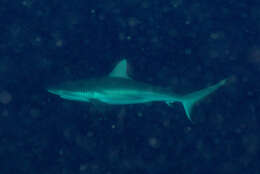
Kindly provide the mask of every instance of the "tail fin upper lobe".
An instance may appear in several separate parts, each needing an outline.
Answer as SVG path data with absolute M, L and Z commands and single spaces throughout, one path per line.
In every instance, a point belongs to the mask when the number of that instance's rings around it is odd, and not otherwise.
M 181 101 L 184 107 L 184 109 L 189 120 L 191 120 L 191 114 L 190 116 L 193 107 L 195 103 L 196 103 L 202 99 L 209 95 L 222 86 L 226 83 L 227 79 L 224 79 L 216 84 L 211 86 L 194 92 L 183 96 L 182 101 Z

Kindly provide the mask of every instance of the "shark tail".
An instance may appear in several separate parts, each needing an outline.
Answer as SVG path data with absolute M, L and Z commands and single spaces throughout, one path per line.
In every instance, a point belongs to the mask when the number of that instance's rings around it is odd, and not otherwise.
M 189 120 L 192 121 L 191 118 L 191 112 L 193 107 L 195 103 L 199 102 L 199 101 L 212 93 L 222 86 L 227 82 L 227 79 L 224 79 L 216 84 L 208 87 L 191 93 L 183 96 L 181 101 L 184 107 L 185 112 Z

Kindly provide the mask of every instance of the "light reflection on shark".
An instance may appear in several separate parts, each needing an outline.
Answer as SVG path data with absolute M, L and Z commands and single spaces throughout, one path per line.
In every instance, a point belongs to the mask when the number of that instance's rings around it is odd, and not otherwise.
M 127 61 L 124 59 L 117 64 L 113 70 L 108 76 L 100 78 L 74 81 L 63 83 L 54 87 L 48 88 L 48 92 L 59 96 L 64 99 L 80 101 L 85 102 L 97 101 L 109 104 L 117 105 L 134 104 L 150 102 L 164 102 L 169 105 L 175 102 L 181 102 L 183 105 L 187 116 L 190 121 L 191 119 L 191 111 L 194 104 L 215 91 L 226 83 L 226 79 L 221 81 L 216 84 L 206 88 L 184 95 L 180 95 L 174 93 L 168 89 L 160 87 L 156 87 L 149 84 L 135 81 L 130 78 L 127 73 Z

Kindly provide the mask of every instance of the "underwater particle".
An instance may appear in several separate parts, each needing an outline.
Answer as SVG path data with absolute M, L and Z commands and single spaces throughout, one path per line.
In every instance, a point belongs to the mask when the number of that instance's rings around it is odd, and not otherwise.
M 142 117 L 143 115 L 143 113 L 142 112 L 138 112 L 137 115 L 138 117 Z
M 38 118 L 40 115 L 40 110 L 33 108 L 31 109 L 30 110 L 30 115 L 34 118 Z
M 128 24 L 130 27 L 134 27 L 140 23 L 139 20 L 133 17 L 131 17 L 130 19 L 129 17 Z
M 126 36 L 128 37 L 125 39 L 130 40 L 133 38 L 131 36 Z
M 57 48 L 58 47 L 62 47 L 63 45 L 63 41 L 61 40 L 57 40 L 56 43 Z
M 0 74 L 3 74 L 7 72 L 8 68 L 8 64 L 7 63 L 9 62 L 5 62 L 1 60 L 0 63 Z
M 32 41 L 32 44 L 37 46 L 41 46 L 40 45 L 42 41 L 41 37 L 40 36 L 36 36 Z
M 168 119 L 163 121 L 163 125 L 166 129 L 167 128 L 170 126 L 170 120 Z
M 177 35 L 178 37 L 178 32 L 174 29 L 172 29 L 168 31 L 169 36 L 175 38 Z
M 148 140 L 149 141 L 149 145 L 154 148 L 158 148 L 159 147 L 159 143 L 157 139 L 158 138 L 153 137 Z
M 11 102 L 12 98 L 11 94 L 10 93 L 6 91 L 2 91 L 1 93 L 0 91 L 0 103 L 5 104 L 9 104 Z
M 260 46 L 257 46 L 255 47 L 251 49 L 250 49 L 249 53 L 249 57 L 248 57 L 250 62 L 252 63 L 259 64 L 260 62 Z
M 32 5 L 32 0 L 24 0 L 23 2 L 22 0 L 22 5 L 25 7 L 30 8 Z
M 172 0 L 171 2 L 171 6 L 175 8 L 178 8 L 181 4 L 182 6 L 182 0 Z
M 243 144 L 244 147 L 247 153 L 248 154 L 253 155 L 257 154 L 257 151 L 259 151 L 260 140 L 257 135 L 251 134 L 247 134 L 249 135 L 244 136 L 242 140 Z
M 90 10 L 91 14 L 95 14 L 96 13 L 95 9 L 91 9 L 91 12 Z
M 143 1 L 141 4 L 141 7 L 145 9 L 149 8 L 151 5 L 151 3 L 147 1 Z
M 64 155 L 64 150 L 63 149 L 59 149 L 59 152 L 58 152 L 60 156 Z
M 4 117 L 8 117 L 9 113 L 8 110 L 4 110 L 2 113 L 3 118 Z
M 211 39 L 218 39 L 220 36 L 220 34 L 216 32 L 215 33 L 211 33 L 210 36 Z
M 119 33 L 118 38 L 119 36 L 119 40 L 125 40 L 125 34 L 123 33 Z
M 118 37 L 120 41 L 121 40 L 131 40 L 133 38 L 131 36 L 127 35 L 126 35 L 123 33 L 119 33 Z
M 209 57 L 213 59 L 220 57 L 219 56 L 219 52 L 216 50 L 213 49 L 209 50 Z
M 187 55 L 191 55 L 191 51 L 192 53 L 191 49 L 187 48 L 186 50 L 185 48 L 185 54 Z
M 93 137 L 94 135 L 94 133 L 90 131 L 88 132 L 87 133 L 87 137 Z
M 188 126 L 184 128 L 185 133 L 187 133 L 191 132 L 191 128 L 192 127 Z
M 80 171 L 86 171 L 88 167 L 88 165 L 86 164 L 81 164 L 80 167 Z

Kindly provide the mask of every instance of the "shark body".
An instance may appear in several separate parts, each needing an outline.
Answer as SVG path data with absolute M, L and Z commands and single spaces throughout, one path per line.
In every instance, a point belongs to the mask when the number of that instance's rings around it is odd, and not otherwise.
M 48 92 L 59 96 L 64 99 L 80 101 L 85 102 L 90 102 L 96 100 L 104 103 L 116 105 L 134 104 L 150 102 L 164 102 L 168 104 L 171 104 L 175 102 L 181 102 L 183 105 L 187 116 L 191 121 L 191 115 L 190 115 L 193 105 L 197 102 L 210 94 L 226 83 L 226 80 L 223 80 L 214 85 L 185 95 L 176 94 L 167 88 L 157 87 L 151 85 L 146 83 L 138 82 L 130 78 L 127 73 L 127 61 L 124 59 L 119 62 L 108 76 L 100 78 L 82 80 L 76 81 L 66 82 L 50 88 L 48 88 Z

